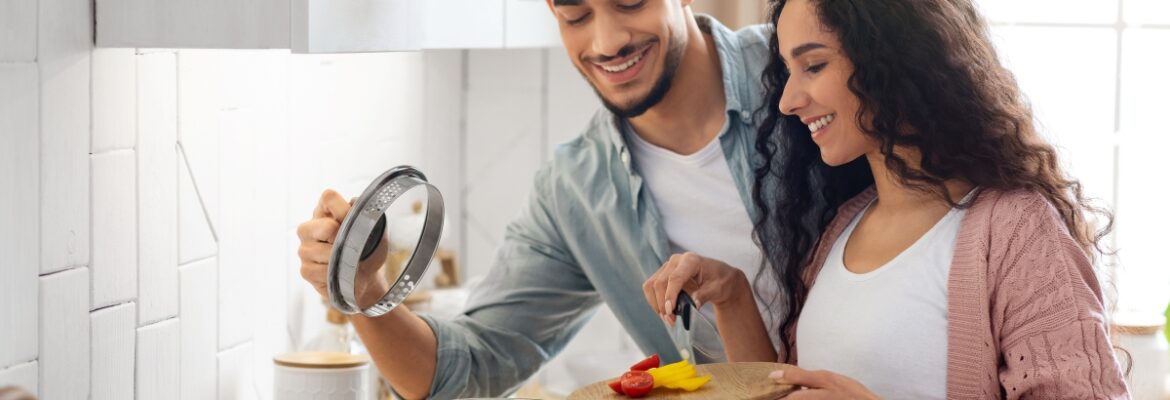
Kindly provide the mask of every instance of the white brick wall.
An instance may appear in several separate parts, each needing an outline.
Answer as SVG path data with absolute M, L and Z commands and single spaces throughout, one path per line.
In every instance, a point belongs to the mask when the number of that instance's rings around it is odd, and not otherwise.
M 271 399 L 272 356 L 300 348 L 301 340 L 316 334 L 323 319 L 318 296 L 300 280 L 291 231 L 308 216 L 320 190 L 329 187 L 349 188 L 353 194 L 388 166 L 418 162 L 421 132 L 421 57 L 416 54 L 379 54 L 300 57 L 280 51 L 93 49 L 89 0 L 8 0 L 0 5 L 0 188 L 0 289 L 0 386 L 16 385 L 45 399 Z M 311 331 L 290 333 L 289 321 L 306 322 Z M 320 97 L 296 98 L 308 88 L 320 91 Z
M 320 191 L 329 187 L 353 197 L 386 168 L 402 164 L 422 165 L 436 177 L 453 204 L 465 204 L 461 186 L 471 171 L 483 172 L 482 183 L 518 185 L 503 198 L 487 190 L 469 191 L 482 232 L 471 247 L 487 255 L 507 218 L 496 206 L 517 207 L 531 183 L 526 179 L 504 179 L 505 171 L 531 173 L 547 156 L 544 149 L 565 134 L 546 135 L 551 115 L 568 118 L 576 114 L 543 108 L 581 106 L 571 101 L 550 102 L 561 86 L 580 93 L 580 87 L 551 85 L 552 77 L 580 80 L 572 70 L 547 70 L 551 51 L 530 50 L 511 52 L 450 52 L 431 59 L 443 73 L 427 75 L 423 55 L 415 53 L 295 56 L 279 51 L 93 49 L 89 0 L 10 0 L 0 8 L 0 188 L 0 225 L 0 302 L 0 385 L 16 384 L 47 399 L 124 398 L 271 399 L 272 356 L 297 348 L 323 328 L 320 298 L 299 278 L 294 228 L 309 217 Z M 484 65 L 465 93 L 460 71 L 465 60 Z M 424 84 L 443 81 L 442 95 L 425 100 L 439 111 L 424 115 Z M 457 159 L 461 144 L 488 149 L 465 162 Z M 458 210 L 449 216 L 453 231 L 463 230 Z M 424 144 L 424 131 L 446 135 Z M 465 116 L 457 106 L 464 95 L 469 102 Z M 460 133 L 461 117 L 475 129 Z
M 138 328 L 136 366 L 136 393 L 138 399 L 178 399 L 180 391 L 180 320 L 174 318 Z
M 27 392 L 37 396 L 38 365 L 37 361 L 33 361 L 13 366 L 4 369 L 0 369 L 0 387 L 7 386 L 13 386 L 24 389 Z
M 95 309 L 136 299 L 138 278 L 137 261 L 135 153 L 131 150 L 116 150 L 111 152 L 92 155 L 92 181 L 93 219 L 92 308 Z
M 217 392 L 216 379 L 217 346 L 216 289 L 216 259 L 210 258 L 180 267 L 180 305 L 181 365 L 180 392 L 183 400 L 199 400 L 215 398 Z
M 40 73 L 40 108 L 41 246 L 41 274 L 89 264 L 90 229 L 89 170 L 90 136 L 90 58 L 92 38 L 91 0 L 39 0 L 38 33 L 35 39 L 38 46 L 37 61 Z
M 136 308 L 134 303 L 126 303 L 94 311 L 90 314 L 91 322 L 91 359 L 90 378 L 92 400 L 117 400 L 134 398 L 135 368 L 135 350 Z
M 88 268 L 77 268 L 40 277 L 39 305 L 41 313 L 39 327 L 40 336 L 39 373 L 39 397 L 46 400 L 65 399 L 83 399 L 88 397 L 90 386 L 90 339 L 89 290 L 90 274 Z
M 252 362 L 253 352 L 251 341 L 228 349 L 219 353 L 217 361 L 218 373 L 217 382 L 218 386 L 217 395 L 219 399 L 247 400 L 258 399 L 256 385 L 253 379 Z
M 0 64 L 0 100 L 0 132 L 3 142 L 0 146 L 0 189 L 0 221 L 4 221 L 0 234 L 0 254 L 6 255 L 0 263 L 0 344 L 0 368 L 36 359 L 38 342 L 36 331 L 38 312 L 37 304 L 30 300 L 38 297 L 39 222 L 38 135 L 38 77 L 36 65 L 31 63 L 17 64 Z
M 135 90 L 137 74 L 135 49 L 95 49 L 92 54 L 92 137 L 91 152 L 97 154 L 119 149 L 135 148 L 137 94 Z
M 174 294 L 179 289 L 178 272 L 178 159 L 176 153 L 177 129 L 177 73 L 174 52 L 154 52 L 137 56 L 137 174 L 138 230 L 138 274 L 139 326 L 179 315 L 179 297 Z

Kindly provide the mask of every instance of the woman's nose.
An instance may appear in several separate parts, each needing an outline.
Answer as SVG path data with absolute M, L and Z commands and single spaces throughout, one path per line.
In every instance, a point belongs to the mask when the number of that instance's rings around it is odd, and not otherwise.
M 792 79 L 788 79 L 784 85 L 782 95 L 778 107 L 779 111 L 783 114 L 788 115 L 793 115 L 801 108 L 807 105 L 808 97 L 801 87 L 795 84 Z

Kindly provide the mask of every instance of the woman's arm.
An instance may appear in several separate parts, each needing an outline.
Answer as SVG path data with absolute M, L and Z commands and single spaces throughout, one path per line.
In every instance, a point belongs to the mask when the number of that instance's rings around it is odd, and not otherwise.
M 992 246 L 994 261 L 989 277 L 994 288 L 991 307 L 992 329 L 998 328 L 1001 361 L 998 375 L 1001 386 L 1008 399 L 1035 398 L 1128 398 L 1129 394 L 1108 336 L 1100 289 L 1090 261 L 1083 250 L 1070 236 L 1053 208 L 1042 198 L 1018 208 L 1020 218 L 1010 218 L 1000 226 L 1010 229 L 992 231 L 1016 233 L 1001 246 Z

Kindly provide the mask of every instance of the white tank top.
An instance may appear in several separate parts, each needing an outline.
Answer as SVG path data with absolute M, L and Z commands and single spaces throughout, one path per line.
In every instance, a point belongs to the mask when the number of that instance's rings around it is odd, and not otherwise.
M 947 334 L 947 281 L 964 210 L 953 209 L 912 245 L 886 264 L 871 272 L 859 274 L 848 271 L 843 261 L 844 247 L 862 216 L 870 206 L 857 215 L 833 245 L 811 289 L 797 326 L 798 366 L 811 370 L 827 370 L 853 378 L 882 398 L 899 399 L 943 399 L 946 395 Z

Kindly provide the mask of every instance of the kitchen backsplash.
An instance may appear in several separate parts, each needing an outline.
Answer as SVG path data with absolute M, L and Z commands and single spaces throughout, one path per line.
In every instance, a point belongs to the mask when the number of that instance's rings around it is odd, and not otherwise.
M 92 48 L 91 2 L 75 0 L 19 0 L 0 7 L 0 188 L 0 337 L 0 385 L 19 385 L 46 399 L 270 399 L 273 355 L 294 349 L 323 326 L 323 308 L 315 292 L 299 278 L 295 226 L 308 218 L 321 190 L 328 187 L 354 197 L 378 173 L 397 164 L 418 164 L 444 192 L 450 206 L 448 234 L 469 279 L 485 274 L 507 223 L 525 203 L 533 174 L 557 144 L 578 134 L 599 103 L 560 49 L 498 50 L 304 56 L 281 51 L 244 51 Z M 637 353 L 605 310 L 580 341 L 564 351 L 582 356 L 600 349 Z M 541 374 L 561 383 L 572 370 L 580 377 L 581 362 L 557 361 Z M 626 356 L 611 363 L 624 366 Z

